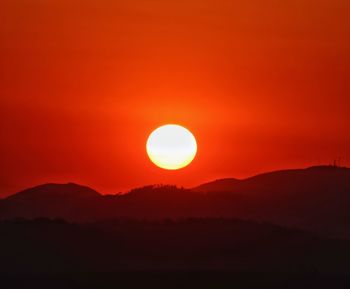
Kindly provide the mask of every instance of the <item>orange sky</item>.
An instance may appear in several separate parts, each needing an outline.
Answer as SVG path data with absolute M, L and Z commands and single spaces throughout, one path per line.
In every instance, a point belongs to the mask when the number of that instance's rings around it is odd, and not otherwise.
M 0 164 L 0 195 L 6 195 L 26 187 L 46 182 L 76 182 L 88 185 L 104 193 L 113 193 L 133 187 L 154 183 L 173 183 L 190 186 L 219 177 L 244 177 L 268 170 L 329 163 L 341 155 L 343 165 L 350 165 L 350 2 L 346 0 L 302 0 L 270 1 L 178 0 L 174 1 L 152 0 L 1 0 L 0 5 Z M 149 133 L 164 123 L 179 123 L 190 129 L 198 139 L 198 155 L 190 167 L 177 171 L 166 171 L 153 166 L 145 152 L 145 143 Z

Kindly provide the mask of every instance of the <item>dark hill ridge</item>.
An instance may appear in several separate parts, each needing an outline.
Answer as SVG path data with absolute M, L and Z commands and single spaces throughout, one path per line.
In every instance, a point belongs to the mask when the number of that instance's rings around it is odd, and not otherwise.
M 80 198 L 92 198 L 96 197 L 101 196 L 98 192 L 86 186 L 83 186 L 73 183 L 62 184 L 48 183 L 24 190 L 8 197 L 7 199 L 12 200 L 35 200 L 35 199 L 39 200 L 43 198 L 75 198 L 73 197 Z
M 227 180 L 212 182 L 193 189 L 195 191 L 207 192 L 208 195 L 215 195 L 217 199 L 221 195 L 222 199 L 226 199 L 230 205 L 235 204 L 236 212 L 239 217 L 257 220 L 262 220 L 284 225 L 300 227 L 306 229 L 338 236 L 345 236 L 349 237 L 350 227 L 350 169 L 345 167 L 325 166 L 316 166 L 304 169 L 284 170 L 261 174 L 256 176 L 238 181 L 236 180 L 230 184 Z
M 193 191 L 200 192 L 213 192 L 218 191 L 223 192 L 232 190 L 241 180 L 233 178 L 226 178 L 224 179 L 220 179 L 210 182 L 200 185 L 192 189 Z
M 54 184 L 50 183 L 41 185 L 21 191 L 2 200 L 0 200 L 0 217 L 5 218 L 14 218 L 18 217 L 31 218 L 45 217 L 52 218 L 63 218 L 69 220 L 84 221 L 90 219 L 98 213 L 96 210 L 96 203 L 100 203 L 100 201 L 103 197 L 97 192 L 89 187 L 78 185 L 73 183 L 61 184 Z
M 39 217 L 62 218 L 73 221 L 83 221 L 107 219 L 124 217 L 128 218 L 153 219 L 199 217 L 215 217 L 248 219 L 304 229 L 324 234 L 329 236 L 350 237 L 350 168 L 322 166 L 301 169 L 277 171 L 258 175 L 244 180 L 230 179 L 219 180 L 205 184 L 191 190 L 177 188 L 173 186 L 150 186 L 132 190 L 126 194 L 102 196 L 92 189 L 74 184 L 49 184 L 36 187 L 23 191 L 0 201 L 0 218 L 12 218 L 17 217 L 34 218 Z
M 311 189 L 319 189 L 323 190 L 325 186 L 330 190 L 339 189 L 348 191 L 350 188 L 350 169 L 345 167 L 325 166 L 315 166 L 304 169 L 295 169 L 275 171 L 261 174 L 241 180 L 232 178 L 221 179 L 206 183 L 192 189 L 193 191 L 202 192 L 233 192 L 242 193 L 242 189 L 251 191 L 255 190 L 272 192 L 272 188 L 291 190 L 300 189 L 304 190 Z

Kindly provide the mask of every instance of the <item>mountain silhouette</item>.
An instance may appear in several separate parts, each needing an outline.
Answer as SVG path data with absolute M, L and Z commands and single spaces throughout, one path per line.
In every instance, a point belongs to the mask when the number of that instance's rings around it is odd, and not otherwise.
M 88 187 L 79 185 L 73 183 L 63 184 L 54 184 L 45 184 L 24 190 L 8 197 L 0 202 L 0 216 L 7 218 L 14 218 L 18 217 L 31 218 L 45 217 L 52 218 L 60 217 L 69 220 L 75 220 L 82 221 L 90 219 L 90 215 L 96 214 L 94 202 L 102 197 L 100 194 L 94 190 Z
M 224 179 L 220 179 L 200 185 L 192 189 L 197 192 L 202 192 L 206 193 L 211 192 L 228 192 L 233 190 L 237 184 L 241 182 L 239 179 L 231 178 L 226 178 Z
M 46 184 L 31 188 L 0 200 L 0 271 L 1 285 L 5 288 L 39 288 L 142 288 L 147 284 L 154 288 L 298 288 L 349 288 L 350 246 L 349 206 L 350 202 L 350 169 L 326 166 L 303 169 L 276 171 L 241 180 L 235 179 L 218 180 L 189 189 L 168 185 L 147 186 L 134 189 L 125 194 L 103 195 L 88 187 L 75 184 Z
M 230 178 L 216 180 L 193 188 L 194 191 L 203 192 L 224 192 L 241 193 L 245 194 L 249 192 L 260 194 L 276 194 L 278 190 L 278 195 L 298 192 L 301 194 L 306 192 L 325 191 L 325 190 L 329 191 L 338 192 L 349 191 L 350 187 L 350 169 L 345 167 L 327 166 L 315 166 L 304 169 L 296 169 L 276 171 L 257 175 L 246 179 L 241 180 Z
M 241 180 L 231 179 L 219 180 L 196 187 L 192 191 L 204 192 L 210 195 L 216 194 L 216 198 L 227 199 L 228 204 L 235 204 L 236 213 L 241 217 L 258 220 L 262 220 L 284 225 L 300 227 L 306 229 L 331 234 L 333 233 L 339 236 L 349 236 L 350 212 L 347 208 L 350 207 L 350 168 L 331 166 L 315 166 L 306 169 L 284 170 L 261 174 L 253 177 Z
M 155 219 L 196 217 L 201 218 L 235 218 L 266 222 L 284 226 L 299 228 L 330 236 L 350 238 L 350 168 L 327 166 L 319 166 L 305 169 L 285 170 L 266 173 L 242 180 L 234 179 L 227 179 L 219 180 L 190 189 L 178 188 L 174 186 L 149 186 L 132 190 L 126 194 L 108 195 L 101 195 L 92 189 L 74 184 L 51 184 L 43 185 L 26 190 L 4 199 L 0 200 L 0 218 L 7 219 L 19 217 L 30 218 L 44 217 L 55 218 L 61 218 L 71 221 L 92 221 L 117 218 Z
M 61 199 L 84 198 L 93 198 L 101 195 L 98 192 L 88 187 L 79 185 L 74 183 L 63 184 L 59 184 L 49 183 L 51 184 L 46 184 L 27 189 L 17 193 L 8 197 L 9 200 L 36 201 L 40 201 L 46 198 L 51 199 L 55 199 L 59 200 Z

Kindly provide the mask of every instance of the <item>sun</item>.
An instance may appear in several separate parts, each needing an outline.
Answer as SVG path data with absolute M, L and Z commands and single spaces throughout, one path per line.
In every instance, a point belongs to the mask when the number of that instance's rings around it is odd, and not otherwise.
M 169 170 L 176 170 L 185 167 L 191 163 L 197 152 L 197 143 L 195 137 L 189 130 L 182 126 L 174 124 L 168 124 L 159 127 L 152 132 L 148 138 L 146 145 L 147 154 L 152 162 L 158 167 Z

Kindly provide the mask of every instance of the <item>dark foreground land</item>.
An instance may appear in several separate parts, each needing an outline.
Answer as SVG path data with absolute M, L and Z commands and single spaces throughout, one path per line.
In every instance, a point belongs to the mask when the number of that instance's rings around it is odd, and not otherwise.
M 230 219 L 196 219 L 153 221 L 116 220 L 79 224 L 71 223 L 61 220 L 38 219 L 30 220 L 18 219 L 0 222 L 0 256 L 1 288 L 176 288 L 333 288 L 350 288 L 350 241 L 325 238 L 301 231 L 268 224 Z
M 89 273 L 62 274 L 26 275 L 1 275 L 1 288 L 60 289 L 81 288 L 94 289 L 115 288 L 132 289 L 147 288 L 162 289 L 201 288 L 205 289 L 209 288 L 246 289 L 261 289 L 265 288 L 282 289 L 288 288 L 295 289 L 346 289 L 350 288 L 350 280 L 349 276 L 333 274 L 326 275 L 312 274 L 265 273 L 243 272 L 222 272 L 174 271 L 168 272 L 146 271 L 135 271 L 131 272 Z

